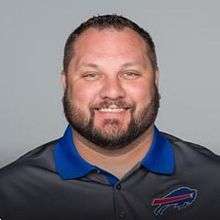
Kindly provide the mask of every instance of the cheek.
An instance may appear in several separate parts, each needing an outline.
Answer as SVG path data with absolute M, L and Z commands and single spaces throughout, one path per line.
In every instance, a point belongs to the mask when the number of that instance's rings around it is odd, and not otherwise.
M 150 102 L 153 95 L 153 85 L 152 85 L 145 83 L 139 83 L 138 85 L 131 87 L 127 90 L 130 97 L 135 103 L 137 107 L 141 106 Z
M 91 87 L 80 85 L 82 84 L 77 84 L 73 86 L 72 86 L 70 91 L 73 103 L 81 109 L 85 111 L 88 109 L 89 104 L 93 102 L 95 96 L 95 92 L 94 89 L 89 88 Z

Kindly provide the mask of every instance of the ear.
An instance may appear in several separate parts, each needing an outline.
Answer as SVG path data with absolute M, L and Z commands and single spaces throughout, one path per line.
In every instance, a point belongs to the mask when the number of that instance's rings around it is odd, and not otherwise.
M 157 87 L 158 89 L 159 87 L 159 78 L 160 76 L 159 69 L 155 71 L 155 84 Z
M 63 71 L 62 70 L 60 77 L 60 82 L 64 90 L 66 89 L 66 82 L 67 78 L 66 80 L 67 77 L 65 72 Z

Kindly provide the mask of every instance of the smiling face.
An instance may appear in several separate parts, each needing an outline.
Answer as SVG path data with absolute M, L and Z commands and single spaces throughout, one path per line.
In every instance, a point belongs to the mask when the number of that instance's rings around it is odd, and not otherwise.
M 122 30 L 108 29 L 99 30 L 94 28 L 90 28 L 80 35 L 74 44 L 74 54 L 68 68 L 68 72 L 62 75 L 65 91 L 63 100 L 65 116 L 75 131 L 88 140 L 101 147 L 115 149 L 123 147 L 129 144 L 150 128 L 155 120 L 159 106 L 159 96 L 157 88 L 158 76 L 157 72 L 154 72 L 149 58 L 147 55 L 147 49 L 144 40 L 133 30 L 126 28 Z

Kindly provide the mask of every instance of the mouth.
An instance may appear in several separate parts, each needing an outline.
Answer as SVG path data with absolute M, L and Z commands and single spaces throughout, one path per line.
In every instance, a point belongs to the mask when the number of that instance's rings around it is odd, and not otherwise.
M 107 107 L 95 108 L 96 111 L 103 113 L 120 113 L 126 111 L 130 109 L 129 107 L 119 107 L 115 105 L 111 105 Z
M 95 112 L 95 118 L 94 118 L 96 126 L 99 126 L 103 128 L 108 125 L 111 126 L 118 124 L 116 125 L 119 126 L 127 126 L 127 123 L 130 121 L 131 117 L 131 107 L 126 106 L 110 105 L 104 105 L 106 106 L 102 106 L 95 108 L 94 114 Z

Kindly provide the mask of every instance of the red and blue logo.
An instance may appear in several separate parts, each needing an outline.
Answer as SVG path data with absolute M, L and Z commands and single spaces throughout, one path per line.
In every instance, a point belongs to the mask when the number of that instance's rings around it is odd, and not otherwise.
M 158 216 L 159 215 L 163 215 L 165 211 L 169 208 L 175 208 L 179 210 L 186 207 L 190 206 L 196 199 L 197 195 L 197 190 L 192 188 L 183 186 L 184 187 L 180 187 L 170 192 L 166 195 L 160 198 L 154 198 L 151 204 L 153 206 L 157 206 L 154 210 L 154 214 Z

